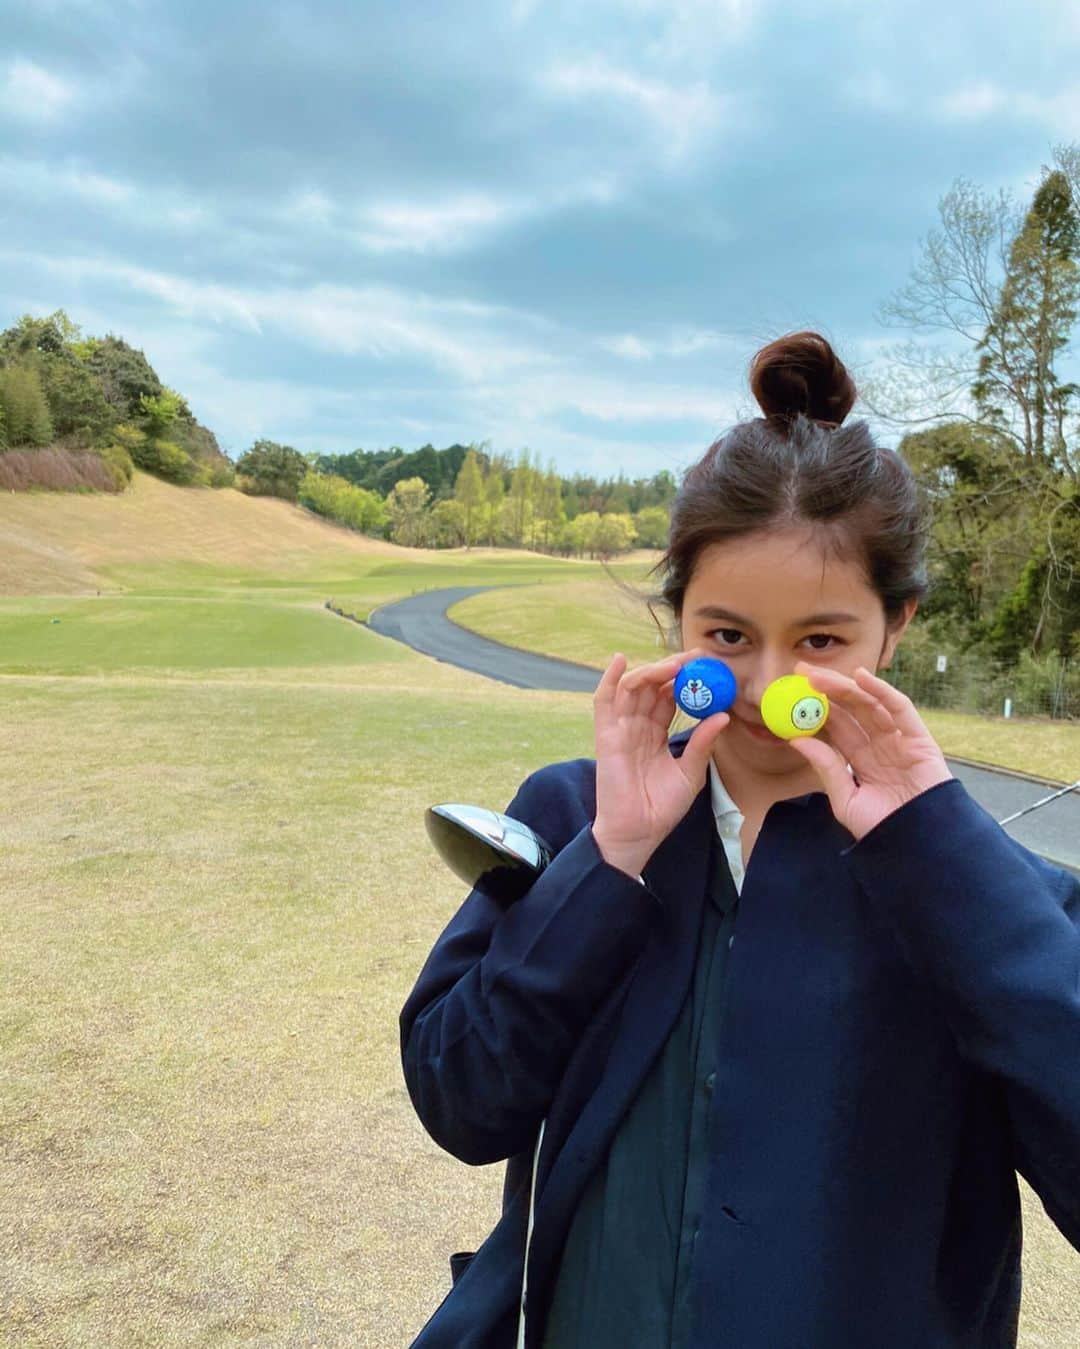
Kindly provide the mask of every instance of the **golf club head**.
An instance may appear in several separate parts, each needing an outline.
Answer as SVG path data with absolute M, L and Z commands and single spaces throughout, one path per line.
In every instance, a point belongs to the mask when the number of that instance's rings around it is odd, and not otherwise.
M 528 826 L 503 813 L 470 804 L 449 803 L 428 807 L 425 813 L 425 825 L 429 836 L 443 860 L 463 882 L 482 891 L 499 904 L 505 906 L 521 898 L 550 862 L 552 855 L 551 847 Z

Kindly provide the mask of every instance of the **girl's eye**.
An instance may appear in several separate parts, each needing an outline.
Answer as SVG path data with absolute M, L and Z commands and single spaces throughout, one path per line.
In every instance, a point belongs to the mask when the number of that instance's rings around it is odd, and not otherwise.
M 743 643 L 745 636 L 740 630 L 732 628 L 721 628 L 712 631 L 707 634 L 717 640 L 718 644 L 735 647 Z M 844 640 L 833 634 L 818 633 L 802 639 L 810 644 L 813 649 L 821 651 L 828 650 L 837 645 L 845 645 Z

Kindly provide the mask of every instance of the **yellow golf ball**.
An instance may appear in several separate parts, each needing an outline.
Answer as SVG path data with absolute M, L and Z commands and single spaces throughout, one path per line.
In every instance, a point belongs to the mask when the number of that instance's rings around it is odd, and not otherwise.
M 766 726 L 779 738 L 789 739 L 816 734 L 826 723 L 829 707 L 827 696 L 812 687 L 806 677 L 801 675 L 787 675 L 774 680 L 764 691 L 761 702 L 761 715 Z

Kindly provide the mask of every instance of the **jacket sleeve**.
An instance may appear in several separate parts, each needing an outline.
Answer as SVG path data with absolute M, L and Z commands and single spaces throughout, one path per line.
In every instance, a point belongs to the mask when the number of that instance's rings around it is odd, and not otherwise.
M 474 888 L 438 939 L 400 1015 L 401 1061 L 410 1098 L 425 1129 L 440 1146 L 468 1164 L 501 1161 L 532 1146 L 570 1055 L 587 1022 L 642 949 L 659 911 L 659 901 L 644 884 L 603 860 L 592 834 L 591 820 L 564 765 L 550 765 L 527 777 L 505 812 L 534 828 L 555 850 L 551 862 L 521 899 L 504 909 Z
M 861 890 L 888 918 L 910 962 L 937 992 L 961 1054 L 974 1066 L 996 1077 L 1003 1089 L 1013 1138 L 1015 1166 L 1038 1194 L 1049 1217 L 1075 1249 L 1080 1250 L 1080 880 L 1016 843 L 954 778 L 931 788 L 896 810 L 845 852 Z

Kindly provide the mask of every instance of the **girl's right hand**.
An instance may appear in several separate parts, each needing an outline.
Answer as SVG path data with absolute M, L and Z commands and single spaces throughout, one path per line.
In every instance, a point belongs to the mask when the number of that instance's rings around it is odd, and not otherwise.
M 676 710 L 673 687 L 679 668 L 705 651 L 695 648 L 627 672 L 625 657 L 617 652 L 600 680 L 593 698 L 596 753 L 596 815 L 592 833 L 603 858 L 636 878 L 653 852 L 685 814 L 704 785 L 713 744 L 730 719 L 726 711 L 704 718 L 687 740 L 682 756 L 675 759 L 668 747 L 669 728 Z

